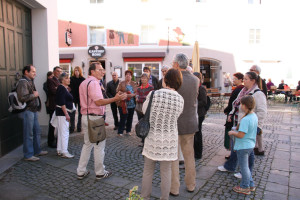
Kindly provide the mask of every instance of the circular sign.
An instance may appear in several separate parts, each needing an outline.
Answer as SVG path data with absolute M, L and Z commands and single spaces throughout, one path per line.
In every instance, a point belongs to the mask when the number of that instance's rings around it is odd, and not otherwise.
M 105 50 L 103 46 L 97 45 L 93 45 L 95 46 L 91 46 L 88 50 L 88 53 L 91 57 L 96 58 L 96 59 L 104 56 L 105 54 Z

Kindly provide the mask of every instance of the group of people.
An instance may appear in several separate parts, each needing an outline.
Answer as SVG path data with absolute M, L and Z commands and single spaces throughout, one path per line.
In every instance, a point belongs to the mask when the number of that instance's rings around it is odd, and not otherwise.
M 120 81 L 116 72 L 112 72 L 112 81 L 108 82 L 105 89 L 101 83 L 106 71 L 99 62 L 91 63 L 88 72 L 89 76 L 85 79 L 79 66 L 75 68 L 71 78 L 58 67 L 54 67 L 53 74 L 49 72 L 45 89 L 47 93 L 47 110 L 50 116 L 48 138 L 48 146 L 57 149 L 57 155 L 67 158 L 75 157 L 68 150 L 69 133 L 75 130 L 75 111 L 78 107 L 77 132 L 84 131 L 84 141 L 77 169 L 77 178 L 82 179 L 89 175 L 87 165 L 93 148 L 96 179 L 102 179 L 111 176 L 112 172 L 105 169 L 104 163 L 106 139 L 98 143 L 90 143 L 85 123 L 81 127 L 81 117 L 87 115 L 93 118 L 101 118 L 105 116 L 105 105 L 110 104 L 114 119 L 114 125 L 119 137 L 123 136 L 125 130 L 127 135 L 131 135 L 133 114 L 135 110 L 139 119 L 143 118 L 148 106 L 150 97 L 154 91 L 150 115 L 150 130 L 147 137 L 142 141 L 144 161 L 144 168 L 142 184 L 142 197 L 149 199 L 151 195 L 152 179 L 156 162 L 160 162 L 161 182 L 161 199 L 168 199 L 169 195 L 178 196 L 180 184 L 179 167 L 179 156 L 181 152 L 184 160 L 186 191 L 194 192 L 196 185 L 196 178 L 195 159 L 201 159 L 203 150 L 202 137 L 202 125 L 206 114 L 207 96 L 201 73 L 192 73 L 187 69 L 189 61 L 185 54 L 180 53 L 175 56 L 172 64 L 172 68 L 162 67 L 163 78 L 159 81 L 155 76 L 151 75 L 151 71 L 148 67 L 144 67 L 139 85 L 132 81 L 133 72 L 129 70 L 125 71 L 125 81 Z M 224 111 L 227 117 L 225 136 L 225 147 L 231 150 L 230 158 L 224 165 L 217 168 L 222 171 L 235 171 L 239 162 L 243 182 L 232 189 L 237 192 L 247 194 L 255 189 L 252 174 L 254 155 L 264 155 L 262 140 L 262 126 L 267 110 L 262 80 L 259 76 L 260 68 L 254 66 L 245 75 L 238 73 L 234 74 L 233 83 L 236 87 L 231 96 L 228 107 Z M 17 90 L 20 101 L 28 103 L 28 108 L 19 115 L 24 118 L 24 156 L 26 160 L 35 161 L 40 159 L 36 156 L 46 155 L 47 151 L 41 151 L 39 139 L 40 135 L 37 114 L 41 106 L 38 93 L 35 88 L 33 81 L 36 74 L 34 66 L 30 65 L 23 68 L 24 81 L 19 84 Z M 235 126 L 236 130 L 230 130 Z
M 280 84 L 276 87 L 269 77 L 267 85 L 268 93 L 269 95 L 276 94 L 284 94 L 285 96 L 285 103 L 287 103 L 289 96 L 289 102 L 292 102 L 294 98 L 294 100 L 299 100 L 300 82 L 299 80 L 297 85 L 296 90 L 298 94 L 293 95 L 291 91 L 289 91 L 290 89 L 290 87 L 285 83 L 283 79 L 282 79 Z M 280 91 L 276 91 L 275 89 L 282 90 Z

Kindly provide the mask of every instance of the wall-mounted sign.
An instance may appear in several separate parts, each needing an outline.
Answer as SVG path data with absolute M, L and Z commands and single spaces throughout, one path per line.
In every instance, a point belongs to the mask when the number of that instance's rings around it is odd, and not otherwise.
M 67 30 L 65 33 L 65 41 L 68 46 L 70 46 L 72 43 L 71 32 L 72 34 L 71 30 Z
M 95 46 L 91 46 L 88 50 L 88 53 L 91 57 L 96 58 L 96 59 L 104 56 L 105 54 L 105 50 L 103 46 L 97 45 L 93 45 Z

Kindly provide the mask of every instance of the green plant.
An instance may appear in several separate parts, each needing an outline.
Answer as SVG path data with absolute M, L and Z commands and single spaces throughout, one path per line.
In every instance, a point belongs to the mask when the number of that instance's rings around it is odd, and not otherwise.
M 143 198 L 139 195 L 137 194 L 138 188 L 138 186 L 134 186 L 129 192 L 129 197 L 126 198 L 126 200 L 143 200 Z

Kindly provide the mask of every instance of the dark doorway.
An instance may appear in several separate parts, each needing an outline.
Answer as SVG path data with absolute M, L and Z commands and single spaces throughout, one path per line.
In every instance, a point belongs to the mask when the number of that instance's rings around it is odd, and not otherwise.
M 0 3 L 0 102 L 1 100 L 0 109 L 0 157 L 4 155 L 23 143 L 22 121 L 16 114 L 12 114 L 8 112 L 7 94 L 13 88 L 18 79 L 20 78 L 22 69 L 24 65 L 32 63 L 32 45 L 31 22 L 31 10 L 28 8 L 13 0 L 1 0 Z

